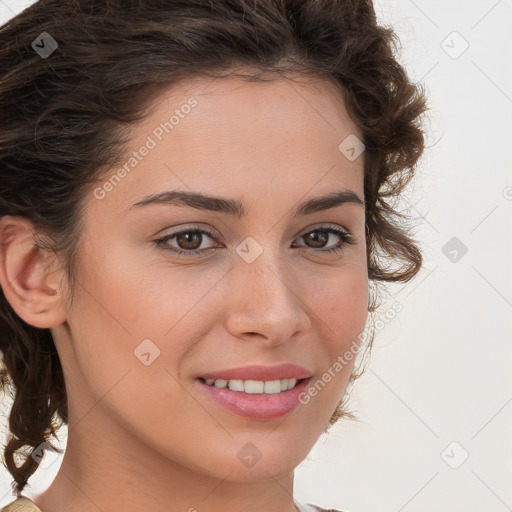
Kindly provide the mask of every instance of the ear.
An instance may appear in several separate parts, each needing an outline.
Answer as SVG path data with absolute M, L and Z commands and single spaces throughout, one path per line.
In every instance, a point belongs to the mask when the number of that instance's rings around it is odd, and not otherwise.
M 20 318 L 30 325 L 40 328 L 50 328 L 62 324 L 66 319 L 66 313 L 63 301 L 62 281 L 64 274 L 59 267 L 57 257 L 52 252 L 49 258 L 49 251 L 44 251 L 36 245 L 34 237 L 35 231 L 33 223 L 26 218 L 6 215 L 0 218 L 0 283 L 7 300 Z

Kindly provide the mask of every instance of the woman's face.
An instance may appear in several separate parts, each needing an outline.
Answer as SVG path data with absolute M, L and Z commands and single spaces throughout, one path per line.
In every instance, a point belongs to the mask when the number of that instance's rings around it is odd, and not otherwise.
M 347 114 L 338 89 L 331 82 L 299 83 L 281 79 L 253 83 L 234 78 L 189 81 L 158 96 L 152 115 L 135 128 L 125 168 L 113 168 L 86 199 L 74 302 L 67 305 L 67 323 L 52 329 L 64 368 L 69 400 L 70 430 L 89 414 L 90 435 L 100 436 L 104 447 L 131 440 L 157 456 L 202 474 L 230 480 L 256 480 L 289 472 L 303 460 L 321 434 L 345 390 L 355 360 L 347 357 L 364 328 L 368 305 L 363 178 L 363 157 L 352 142 L 362 135 Z M 277 393 L 276 379 L 299 378 L 298 387 Z M 313 199 L 340 193 L 341 201 L 301 207 Z M 174 192 L 190 194 L 190 199 L 179 199 Z M 220 198 L 206 200 L 192 194 Z M 219 378 L 212 387 L 205 380 Z

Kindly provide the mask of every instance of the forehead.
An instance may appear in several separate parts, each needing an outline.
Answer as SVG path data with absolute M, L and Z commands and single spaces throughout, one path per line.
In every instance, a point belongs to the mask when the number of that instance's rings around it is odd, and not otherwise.
M 340 143 L 352 134 L 362 139 L 360 131 L 347 113 L 341 88 L 335 83 L 327 79 L 296 77 L 292 80 L 273 76 L 271 81 L 250 81 L 237 77 L 214 79 L 196 79 L 185 81 L 163 90 L 150 103 L 151 113 L 143 122 L 133 128 L 131 146 L 133 150 L 148 148 L 109 196 L 125 203 L 143 195 L 166 189 L 194 190 L 219 195 L 220 190 L 229 189 L 229 196 L 240 198 L 264 194 L 270 199 L 270 193 L 277 191 L 301 197 L 314 187 L 317 195 L 336 186 L 361 191 L 363 182 L 363 157 L 350 162 L 339 149 Z
M 290 129 L 290 123 L 298 123 L 295 130 L 299 132 L 302 127 L 315 128 L 315 132 L 310 135 L 322 136 L 328 133 L 346 136 L 351 133 L 360 136 L 360 131 L 347 112 L 341 85 L 330 79 L 319 77 L 309 77 L 298 75 L 282 76 L 275 74 L 262 75 L 260 80 L 251 80 L 235 76 L 220 78 L 191 78 L 162 90 L 153 100 L 153 115 L 141 126 L 142 130 L 147 130 L 157 119 L 166 118 L 176 109 L 180 119 L 187 117 L 193 118 L 195 127 L 207 127 L 230 128 L 222 123 L 224 121 L 250 124 L 255 129 L 270 131 L 278 131 L 283 126 Z M 198 104 L 189 110 L 187 104 L 193 100 Z M 176 136 L 184 130 L 177 130 Z

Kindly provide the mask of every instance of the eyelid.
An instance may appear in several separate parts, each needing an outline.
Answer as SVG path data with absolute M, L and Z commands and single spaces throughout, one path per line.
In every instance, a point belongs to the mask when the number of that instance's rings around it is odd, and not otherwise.
M 182 228 L 178 228 L 167 235 L 162 235 L 157 238 L 165 238 L 171 236 L 176 235 L 183 232 L 193 231 L 204 232 L 212 237 L 222 238 L 220 234 L 215 230 L 211 228 L 198 224 L 188 224 Z M 301 230 L 295 237 L 300 237 L 312 231 L 325 229 L 332 228 L 336 230 L 343 230 L 348 236 L 353 236 L 350 230 L 344 226 L 338 224 L 326 223 L 316 223 Z
M 335 246 L 325 249 L 316 249 L 305 246 L 300 246 L 301 248 L 322 254 L 342 251 L 347 246 L 354 245 L 357 243 L 357 239 L 350 230 L 343 226 L 332 224 L 320 224 L 322 223 L 310 226 L 304 231 L 300 233 L 297 237 L 299 239 L 311 232 L 320 231 L 325 231 L 330 234 L 334 233 L 336 235 L 341 238 L 341 243 Z
M 347 245 L 354 245 L 357 241 L 356 237 L 344 226 L 328 223 L 319 223 L 306 227 L 294 238 L 299 239 L 310 232 L 317 231 L 325 231 L 338 235 L 341 239 L 341 243 L 335 246 L 325 249 L 317 249 L 301 245 L 300 248 L 310 251 L 320 253 L 329 253 L 343 250 Z M 208 235 L 213 240 L 217 240 L 221 238 L 212 228 L 190 224 L 175 230 L 168 234 L 161 236 L 153 241 L 158 245 L 164 245 L 169 240 L 184 232 L 196 232 Z M 179 255 L 191 256 L 196 255 L 204 255 L 219 247 L 209 247 L 204 249 L 186 250 L 175 248 L 163 247 L 163 249 Z
M 204 232 L 211 236 L 211 237 L 222 238 L 219 232 L 213 228 L 200 224 L 196 224 L 192 223 L 181 227 L 169 228 L 171 231 L 167 234 L 159 235 L 155 235 L 158 239 L 167 238 L 179 234 L 183 232 L 187 232 L 191 231 L 194 232 Z
M 300 237 L 312 231 L 318 230 L 329 229 L 331 228 L 335 230 L 342 230 L 348 235 L 353 236 L 350 230 L 344 226 L 338 224 L 326 223 L 317 223 L 310 226 L 299 232 L 298 237 Z

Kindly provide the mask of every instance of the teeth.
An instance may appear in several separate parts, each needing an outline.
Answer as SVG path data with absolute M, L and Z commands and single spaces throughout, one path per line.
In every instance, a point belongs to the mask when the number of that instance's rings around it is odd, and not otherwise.
M 228 387 L 230 390 L 237 391 L 244 391 L 244 381 L 242 380 L 229 380 L 228 383 Z
M 250 394 L 275 394 L 294 388 L 298 380 L 294 378 L 289 379 L 285 379 L 270 381 L 244 380 L 232 379 L 234 380 L 214 379 L 205 379 L 206 384 L 219 388 L 228 388 L 233 391 L 244 392 Z
M 275 380 L 277 381 L 269 381 L 265 382 L 264 387 L 264 393 L 269 394 L 273 394 L 282 392 L 281 391 L 281 384 L 280 380 Z
M 249 380 L 245 380 L 247 381 L 243 381 L 244 392 L 247 393 L 254 394 L 259 393 L 263 393 L 264 391 L 265 384 L 263 381 Z

